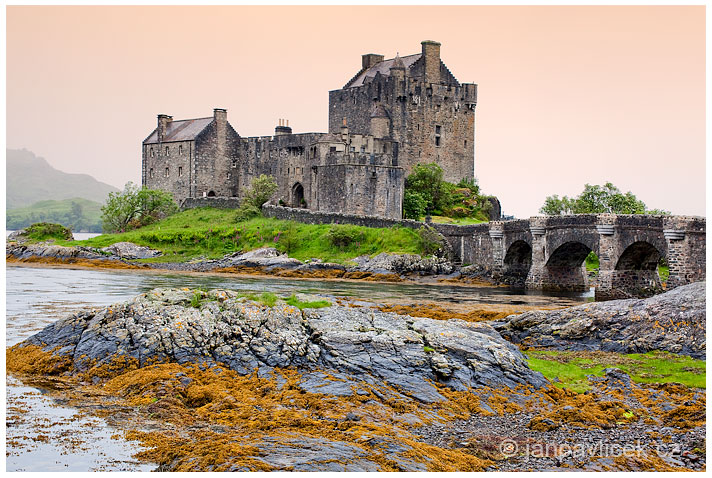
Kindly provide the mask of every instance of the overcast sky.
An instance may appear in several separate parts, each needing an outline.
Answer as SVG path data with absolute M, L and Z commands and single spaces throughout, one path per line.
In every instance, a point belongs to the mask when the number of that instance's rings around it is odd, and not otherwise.
M 547 195 L 578 195 L 585 183 L 602 184 L 609 180 L 624 191 L 631 191 L 652 208 L 663 208 L 678 214 L 705 215 L 705 7 L 618 6 L 608 7 L 559 6 L 467 7 L 283 7 L 94 7 L 8 6 L 7 11 L 7 147 L 30 149 L 62 171 L 87 173 L 118 188 L 128 181 L 140 182 L 141 142 L 154 128 L 158 112 L 172 115 L 175 119 L 210 116 L 214 107 L 228 108 L 228 119 L 241 136 L 271 135 L 279 118 L 288 118 L 295 133 L 327 131 L 328 91 L 342 87 L 360 68 L 362 53 L 378 53 L 390 58 L 420 52 L 421 40 L 441 41 L 441 58 L 459 81 L 478 83 L 475 174 L 485 192 L 500 197 L 504 213 L 524 218 L 537 213 Z

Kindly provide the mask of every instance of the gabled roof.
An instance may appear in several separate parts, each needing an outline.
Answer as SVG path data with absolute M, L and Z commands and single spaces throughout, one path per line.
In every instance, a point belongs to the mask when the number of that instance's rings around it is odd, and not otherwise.
M 378 72 L 379 73 L 384 76 L 390 76 L 390 71 L 396 58 L 382 61 L 360 73 L 351 81 L 344 88 L 357 87 L 363 85 L 366 81 L 367 77 L 374 78 Z M 397 57 L 406 69 L 410 68 L 415 62 L 421 58 L 421 53 L 401 57 Z
M 164 142 L 193 140 L 199 134 L 213 121 L 213 117 L 202 118 L 182 120 L 172 121 L 168 123 L 166 132 L 163 140 Z M 149 144 L 158 143 L 158 133 L 156 128 L 142 144 Z

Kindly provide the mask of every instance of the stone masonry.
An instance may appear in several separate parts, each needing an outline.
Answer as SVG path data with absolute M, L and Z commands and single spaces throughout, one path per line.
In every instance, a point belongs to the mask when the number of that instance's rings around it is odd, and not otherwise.
M 419 54 L 385 60 L 383 55 L 367 54 L 362 56 L 362 67 L 344 87 L 329 93 L 329 133 L 293 134 L 287 120 L 280 120 L 273 136 L 242 138 L 228 122 L 226 109 L 215 109 L 212 117 L 175 121 L 168 115 L 158 115 L 157 127 L 142 144 L 142 184 L 146 187 L 170 191 L 179 204 L 186 206 L 194 203 L 186 200 L 204 197 L 240 198 L 256 177 L 262 174 L 274 176 L 279 187 L 273 201 L 288 206 L 329 213 L 357 214 L 396 219 L 402 218 L 402 201 L 405 177 L 416 164 L 437 163 L 443 168 L 445 180 L 453 182 L 474 177 L 474 111 L 476 103 L 476 85 L 459 83 L 440 59 L 440 43 L 424 40 Z

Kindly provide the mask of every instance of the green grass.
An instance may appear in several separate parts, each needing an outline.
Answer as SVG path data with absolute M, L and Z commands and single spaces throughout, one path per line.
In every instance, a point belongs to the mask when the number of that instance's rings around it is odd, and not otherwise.
M 27 227 L 25 230 L 24 236 L 31 241 L 62 240 L 67 240 L 72 238 L 72 234 L 71 230 L 59 224 L 42 222 L 33 224 Z
M 450 224 L 463 225 L 467 225 L 478 224 L 488 222 L 486 221 L 471 217 L 457 218 L 450 217 L 444 216 L 431 216 L 432 222 L 435 223 Z
M 356 240 L 345 246 L 335 246 L 329 239 L 329 232 L 334 225 L 312 225 L 267 218 L 256 218 L 240 223 L 234 221 L 235 211 L 207 208 L 199 208 L 181 212 L 154 224 L 129 232 L 103 235 L 83 241 L 75 241 L 70 244 L 94 247 L 104 247 L 117 242 L 127 241 L 160 250 L 165 254 L 161 257 L 143 260 L 147 262 L 180 262 L 195 259 L 214 259 L 239 251 L 247 251 L 267 246 L 274 247 L 299 260 L 318 258 L 328 262 L 345 263 L 357 256 L 365 254 L 372 255 L 382 252 L 420 254 L 423 246 L 419 232 L 406 228 L 372 228 L 353 226 L 336 226 L 357 229 Z
M 293 294 L 285 300 L 288 305 L 296 307 L 301 310 L 307 308 L 320 308 L 332 306 L 330 302 L 326 300 L 310 301 L 305 302 L 301 301 Z
M 705 374 L 706 370 L 706 362 L 681 355 L 658 351 L 641 354 L 618 354 L 610 352 L 577 352 L 555 351 L 525 351 L 530 366 L 533 370 L 541 372 L 546 378 L 553 381 L 557 377 L 561 382 L 555 382 L 556 386 L 565 387 L 578 392 L 583 392 L 591 388 L 586 375 L 604 376 L 602 372 L 605 368 L 614 367 L 621 369 L 630 375 L 633 381 L 641 383 L 662 383 L 677 382 L 691 387 L 706 388 Z

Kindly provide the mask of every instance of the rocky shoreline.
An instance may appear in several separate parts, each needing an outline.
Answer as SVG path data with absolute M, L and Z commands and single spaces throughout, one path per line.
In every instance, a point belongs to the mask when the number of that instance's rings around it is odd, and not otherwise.
M 354 258 L 352 266 L 313 260 L 305 262 L 292 258 L 274 248 L 263 248 L 246 252 L 237 252 L 218 259 L 202 259 L 186 262 L 139 262 L 141 260 L 160 256 L 159 251 L 129 243 L 117 243 L 101 249 L 82 246 L 66 247 L 48 243 L 25 244 L 21 242 L 9 242 L 6 247 L 6 262 L 60 264 L 123 269 L 127 268 L 193 272 L 208 272 L 246 274 L 262 274 L 280 277 L 301 278 L 346 279 L 393 282 L 430 278 L 435 281 L 444 280 L 469 279 L 460 273 L 458 267 L 446 259 L 433 256 L 425 257 L 409 254 L 379 254 L 373 257 L 363 256 Z
M 53 383 L 68 402 L 104 413 L 149 449 L 139 457 L 159 464 L 160 471 L 235 471 L 264 470 L 337 471 L 631 470 L 681 471 L 705 469 L 705 391 L 676 384 L 638 384 L 618 369 L 606 369 L 604 378 L 590 377 L 591 389 L 584 394 L 558 388 L 528 366 L 524 353 L 500 335 L 535 346 L 604 349 L 610 343 L 629 351 L 620 334 L 628 334 L 629 343 L 676 347 L 678 351 L 704 351 L 704 283 L 681 287 L 660 296 L 639 301 L 615 301 L 544 313 L 530 312 L 490 323 L 415 317 L 364 307 L 328 304 L 316 297 L 294 296 L 301 309 L 278 298 L 247 297 L 225 290 L 156 289 L 126 302 L 71 314 L 7 351 L 8 371 L 25 379 Z M 686 322 L 667 338 L 643 334 L 650 323 L 676 310 Z

